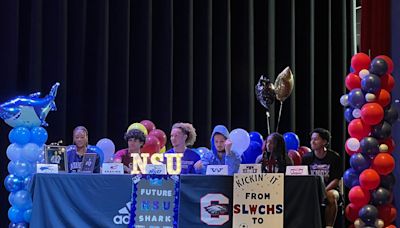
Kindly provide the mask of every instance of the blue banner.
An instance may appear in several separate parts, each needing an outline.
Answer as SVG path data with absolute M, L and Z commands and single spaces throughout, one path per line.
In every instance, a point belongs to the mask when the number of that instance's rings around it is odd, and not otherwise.
M 163 175 L 137 175 L 133 177 L 131 215 L 129 227 L 142 228 L 176 228 L 178 223 L 179 190 L 179 176 Z

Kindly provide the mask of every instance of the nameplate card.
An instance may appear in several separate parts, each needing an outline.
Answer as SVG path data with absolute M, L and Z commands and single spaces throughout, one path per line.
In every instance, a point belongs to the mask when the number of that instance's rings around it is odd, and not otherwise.
M 286 169 L 286 175 L 296 176 L 297 175 L 309 175 L 308 168 L 308 166 L 287 166 Z
M 58 173 L 58 165 L 56 164 L 37 164 L 36 167 L 37 167 L 36 169 L 37 173 Z
M 208 165 L 206 171 L 206 175 L 228 175 L 228 166 L 226 165 Z
M 145 168 L 145 174 L 150 174 L 165 175 L 167 174 L 166 167 L 166 165 L 164 164 L 157 165 L 151 164 L 147 164 Z
M 240 164 L 238 173 L 248 173 L 252 174 L 257 173 L 261 173 L 261 164 Z
M 102 168 L 102 174 L 124 174 L 123 164 L 121 163 L 103 163 Z

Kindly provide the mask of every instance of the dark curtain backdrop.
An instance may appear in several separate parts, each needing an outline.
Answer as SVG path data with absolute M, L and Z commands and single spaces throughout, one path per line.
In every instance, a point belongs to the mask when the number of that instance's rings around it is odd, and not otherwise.
M 309 131 L 315 127 L 325 127 L 332 131 L 333 139 L 332 148 L 342 153 L 345 135 L 345 125 L 339 99 L 345 90 L 344 82 L 350 59 L 349 5 L 347 1 L 241 0 L 120 0 L 116 1 L 100 0 L 2 0 L 0 4 L 0 97 L 2 103 L 18 95 L 41 91 L 44 95 L 56 81 L 61 83 L 56 100 L 58 111 L 49 113 L 47 118 L 49 138 L 48 143 L 63 139 L 66 144 L 71 143 L 72 129 L 78 125 L 85 125 L 89 130 L 90 143 L 95 144 L 100 139 L 106 137 L 112 139 L 119 150 L 125 146 L 122 136 L 129 124 L 148 118 L 168 134 L 173 122 L 184 121 L 193 123 L 199 135 L 194 147 L 209 146 L 209 137 L 214 125 L 223 124 L 230 129 L 243 128 L 249 131 L 258 131 L 266 135 L 265 111 L 254 96 L 254 87 L 261 74 L 266 74 L 273 80 L 286 66 L 290 66 L 295 76 L 295 88 L 292 94 L 284 103 L 280 132 L 294 131 L 299 135 L 302 145 L 309 145 Z M 7 137 L 11 128 L 1 121 L 1 180 L 7 175 L 6 149 L 9 143 Z M 7 193 L 1 185 L 1 221 L 7 223 Z M 275 129 L 278 106 L 272 108 L 271 127 Z

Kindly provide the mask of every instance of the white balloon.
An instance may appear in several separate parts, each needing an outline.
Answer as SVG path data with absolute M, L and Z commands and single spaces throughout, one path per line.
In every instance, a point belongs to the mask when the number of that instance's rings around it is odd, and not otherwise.
M 341 105 L 345 107 L 349 105 L 348 98 L 348 94 L 345 94 L 341 96 L 340 101 L 340 103 L 343 104 Z
M 365 95 L 365 99 L 367 102 L 371 102 L 375 101 L 376 97 L 376 95 L 372 93 L 368 93 Z
M 384 221 L 381 219 L 377 219 L 375 222 L 375 227 L 378 228 L 383 228 L 384 226 Z
M 356 109 L 353 110 L 352 114 L 354 118 L 360 118 L 361 116 L 361 110 L 356 108 Z
M 364 78 L 364 77 L 369 75 L 371 73 L 366 69 L 364 69 L 359 72 L 359 76 L 361 79 Z
M 382 152 L 387 152 L 389 148 L 388 149 L 388 145 L 384 144 L 381 144 L 379 147 L 379 151 Z
M 110 162 L 112 162 L 113 157 L 115 150 L 115 146 L 113 142 L 109 139 L 108 138 L 104 138 L 100 140 L 99 140 L 96 145 L 98 147 L 103 151 L 104 157 L 104 161 L 105 163 Z
M 347 149 L 348 148 L 352 151 L 358 151 L 360 147 L 360 143 L 358 139 L 354 138 L 349 138 L 346 142 Z
M 245 150 L 249 147 L 250 143 L 250 137 L 248 133 L 248 132 L 243 129 L 238 128 L 230 132 L 229 137 L 232 142 L 232 146 L 231 150 L 237 153 L 241 156 Z
M 366 224 L 359 218 L 357 218 L 354 222 L 354 224 L 355 228 L 361 228 Z

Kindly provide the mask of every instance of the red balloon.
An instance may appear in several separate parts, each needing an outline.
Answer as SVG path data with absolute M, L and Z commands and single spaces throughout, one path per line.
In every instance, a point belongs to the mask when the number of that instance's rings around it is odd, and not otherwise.
M 383 89 L 381 89 L 379 93 L 377 95 L 377 102 L 383 107 L 385 107 L 390 104 L 391 100 L 391 96 L 389 92 L 387 90 Z
M 378 187 L 380 183 L 380 177 L 378 173 L 373 169 L 366 169 L 360 174 L 359 179 L 360 185 L 363 189 L 370 190 L 374 189 Z
M 380 175 L 387 175 L 391 173 L 394 169 L 395 165 L 395 161 L 393 157 L 388 153 L 379 153 L 374 159 L 372 163 L 372 168 L 377 171 Z
M 386 75 L 381 76 L 381 88 L 387 90 L 389 92 L 391 92 L 394 87 L 395 83 L 395 81 L 392 75 L 388 74 L 384 74 Z
M 387 73 L 392 73 L 393 69 L 394 69 L 394 65 L 392 59 L 389 57 L 385 55 L 380 55 L 375 58 L 380 58 L 384 60 L 385 60 L 386 64 L 387 62 L 388 69 Z
M 385 226 L 389 226 L 395 219 L 397 215 L 397 211 L 395 207 L 391 204 L 388 204 L 384 205 L 378 206 L 378 210 L 379 218 L 383 220 L 385 225 Z
M 146 127 L 148 133 L 149 133 L 153 130 L 156 129 L 155 125 L 152 121 L 148 120 L 142 120 L 140 123 L 145 126 L 145 129 Z
M 392 224 L 391 225 L 384 227 L 387 228 L 396 228 L 396 226 Z
M 369 191 L 364 189 L 359 186 L 355 186 L 353 187 L 352 187 L 348 194 L 349 200 L 355 207 L 360 208 L 364 206 L 369 203 L 370 199 L 370 193 Z
M 305 146 L 301 146 L 300 148 L 299 146 L 298 152 L 302 158 L 304 155 L 305 154 L 311 152 L 311 149 L 309 147 Z
M 360 119 L 355 119 L 351 121 L 348 126 L 348 132 L 350 136 L 359 139 L 357 140 L 361 140 L 363 138 L 368 136 L 371 131 L 371 127 Z
M 359 211 L 361 207 L 358 207 L 352 203 L 351 203 L 347 205 L 345 209 L 345 215 L 348 220 L 352 222 L 353 222 L 359 217 L 358 214 Z
M 359 76 L 353 73 L 351 73 L 347 75 L 345 81 L 346 88 L 350 91 L 356 88 L 361 88 L 361 80 Z
M 150 135 L 154 135 L 153 136 L 157 137 L 160 143 L 160 148 L 164 147 L 165 146 L 167 141 L 167 137 L 164 131 L 163 131 L 159 129 L 156 129 L 152 131 L 148 134 Z
M 385 140 L 381 140 L 380 143 L 381 144 L 386 144 L 388 147 L 388 151 L 385 153 L 390 153 L 390 155 L 393 151 L 396 145 L 392 137 L 388 137 L 390 138 L 386 138 Z
M 371 61 L 370 57 L 367 55 L 363 53 L 358 53 L 352 57 L 351 61 L 351 65 L 355 72 L 353 72 L 357 74 L 363 69 L 369 69 Z
M 143 147 L 141 148 L 141 152 L 144 153 L 150 153 L 150 156 L 155 153 L 158 153 L 160 150 L 160 143 L 157 137 L 153 135 L 149 135 L 146 137 L 146 141 Z
M 368 104 L 364 104 L 361 110 L 361 118 L 366 124 L 371 125 L 375 125 L 381 122 L 384 116 L 384 111 L 381 105 L 377 103 L 366 103 Z
M 288 155 L 293 161 L 294 165 L 301 165 L 302 161 L 302 158 L 298 151 L 294 150 L 290 150 L 288 151 Z

